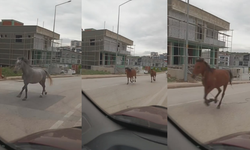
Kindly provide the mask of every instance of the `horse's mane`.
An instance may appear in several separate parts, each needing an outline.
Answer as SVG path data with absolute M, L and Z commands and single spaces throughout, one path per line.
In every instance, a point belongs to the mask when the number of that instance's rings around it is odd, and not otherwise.
M 129 69 L 127 70 L 131 71 L 131 68 L 126 67 L 125 69 Z
M 28 66 L 33 67 L 29 64 L 29 60 L 27 58 L 23 57 L 20 57 L 17 59 L 21 60 L 27 64 Z
M 210 67 L 206 61 L 205 62 L 203 58 L 200 58 L 195 61 L 197 62 L 203 62 L 205 65 L 208 71 L 212 72 L 216 69 Z

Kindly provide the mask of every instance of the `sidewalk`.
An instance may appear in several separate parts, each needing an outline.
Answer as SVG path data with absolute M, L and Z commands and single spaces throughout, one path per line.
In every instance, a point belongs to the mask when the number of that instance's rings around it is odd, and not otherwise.
M 168 89 L 181 88 L 192 87 L 196 87 L 203 86 L 201 82 L 192 83 L 188 82 L 173 82 L 171 83 L 172 82 L 168 83 Z M 232 81 L 232 84 L 245 84 L 250 83 L 250 81 L 248 80 L 244 80 L 246 81 Z
M 82 75 L 82 79 L 89 79 L 102 78 L 106 78 L 121 77 L 127 77 L 127 75 L 125 74 L 111 74 L 107 75 Z M 150 74 L 138 74 L 138 72 L 136 76 L 150 76 Z M 156 74 L 165 74 L 165 72 L 159 72 Z

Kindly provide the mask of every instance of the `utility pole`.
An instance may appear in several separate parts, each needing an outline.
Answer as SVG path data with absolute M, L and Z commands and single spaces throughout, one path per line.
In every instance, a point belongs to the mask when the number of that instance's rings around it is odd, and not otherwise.
M 189 80 L 187 79 L 188 73 L 188 33 L 189 19 L 189 0 L 187 0 L 187 15 L 186 30 L 186 39 L 185 54 L 185 59 L 184 63 L 185 61 L 184 70 L 184 81 L 186 82 Z

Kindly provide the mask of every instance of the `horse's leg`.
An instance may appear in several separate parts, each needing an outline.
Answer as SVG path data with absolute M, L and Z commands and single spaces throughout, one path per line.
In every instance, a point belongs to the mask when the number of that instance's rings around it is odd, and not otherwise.
M 227 89 L 227 84 L 223 86 L 223 91 L 220 102 L 219 103 L 217 107 L 217 109 L 220 109 L 220 106 L 225 93 L 226 87 Z
M 46 96 L 47 92 L 45 90 L 45 85 L 42 81 L 40 82 L 39 82 L 43 89 L 41 95 L 40 94 L 41 99 L 44 93 L 45 93 Z
M 21 100 L 26 100 L 27 98 L 28 87 L 27 89 L 28 84 L 26 84 L 25 87 L 25 97 Z
M 22 88 L 21 92 L 16 96 L 20 98 L 24 89 L 25 89 L 25 84 Z
M 154 81 L 156 81 L 156 74 L 154 77 Z
M 136 81 L 136 74 L 135 76 L 135 83 Z
M 129 84 L 129 78 L 127 76 L 127 84 Z
M 152 75 L 151 77 L 151 84 L 152 82 Z
M 208 106 L 210 105 L 208 104 L 212 101 L 210 100 L 208 100 L 207 97 L 208 93 L 212 91 L 212 88 L 210 87 L 205 87 L 204 90 L 205 90 L 204 93 L 204 103 Z
M 221 91 L 220 87 L 217 88 L 218 92 L 217 95 L 215 97 L 214 101 L 216 104 L 218 100 L 217 99 L 217 98 L 221 92 Z

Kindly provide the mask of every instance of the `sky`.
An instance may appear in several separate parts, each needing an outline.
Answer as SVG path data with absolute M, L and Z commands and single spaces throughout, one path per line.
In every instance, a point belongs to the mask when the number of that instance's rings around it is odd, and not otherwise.
M 232 50 L 232 51 L 237 52 L 250 52 L 250 41 L 249 43 L 250 37 L 250 14 L 249 16 L 250 11 L 249 7 L 250 5 L 250 1 L 248 0 L 211 0 L 207 1 L 199 0 L 189 0 L 189 3 L 206 11 L 220 18 L 229 22 L 230 24 L 230 29 L 233 29 Z M 187 0 L 182 0 L 185 1 Z
M 49 30 L 53 31 L 53 23 L 54 17 L 55 5 L 68 1 L 66 0 L 20 0 L 0 0 L 0 19 L 13 19 L 21 22 L 25 25 L 37 25 L 45 28 Z M 62 39 L 62 46 L 70 46 L 70 40 L 81 40 L 81 0 L 73 0 L 69 3 L 64 4 L 56 7 L 56 11 L 55 32 L 60 34 L 60 38 Z
M 135 48 L 131 52 L 132 55 L 140 56 L 144 55 L 148 55 L 152 52 L 158 52 L 159 54 L 167 52 L 166 47 L 166 33 L 167 28 L 166 17 L 167 10 L 166 8 L 167 4 L 167 0 L 132 0 L 125 4 L 120 7 L 120 13 L 119 34 L 126 37 L 130 39 L 134 42 Z M 84 29 L 88 28 L 101 29 L 107 29 L 111 31 L 117 32 L 118 14 L 118 6 L 128 0 L 82 0 L 82 28 Z

